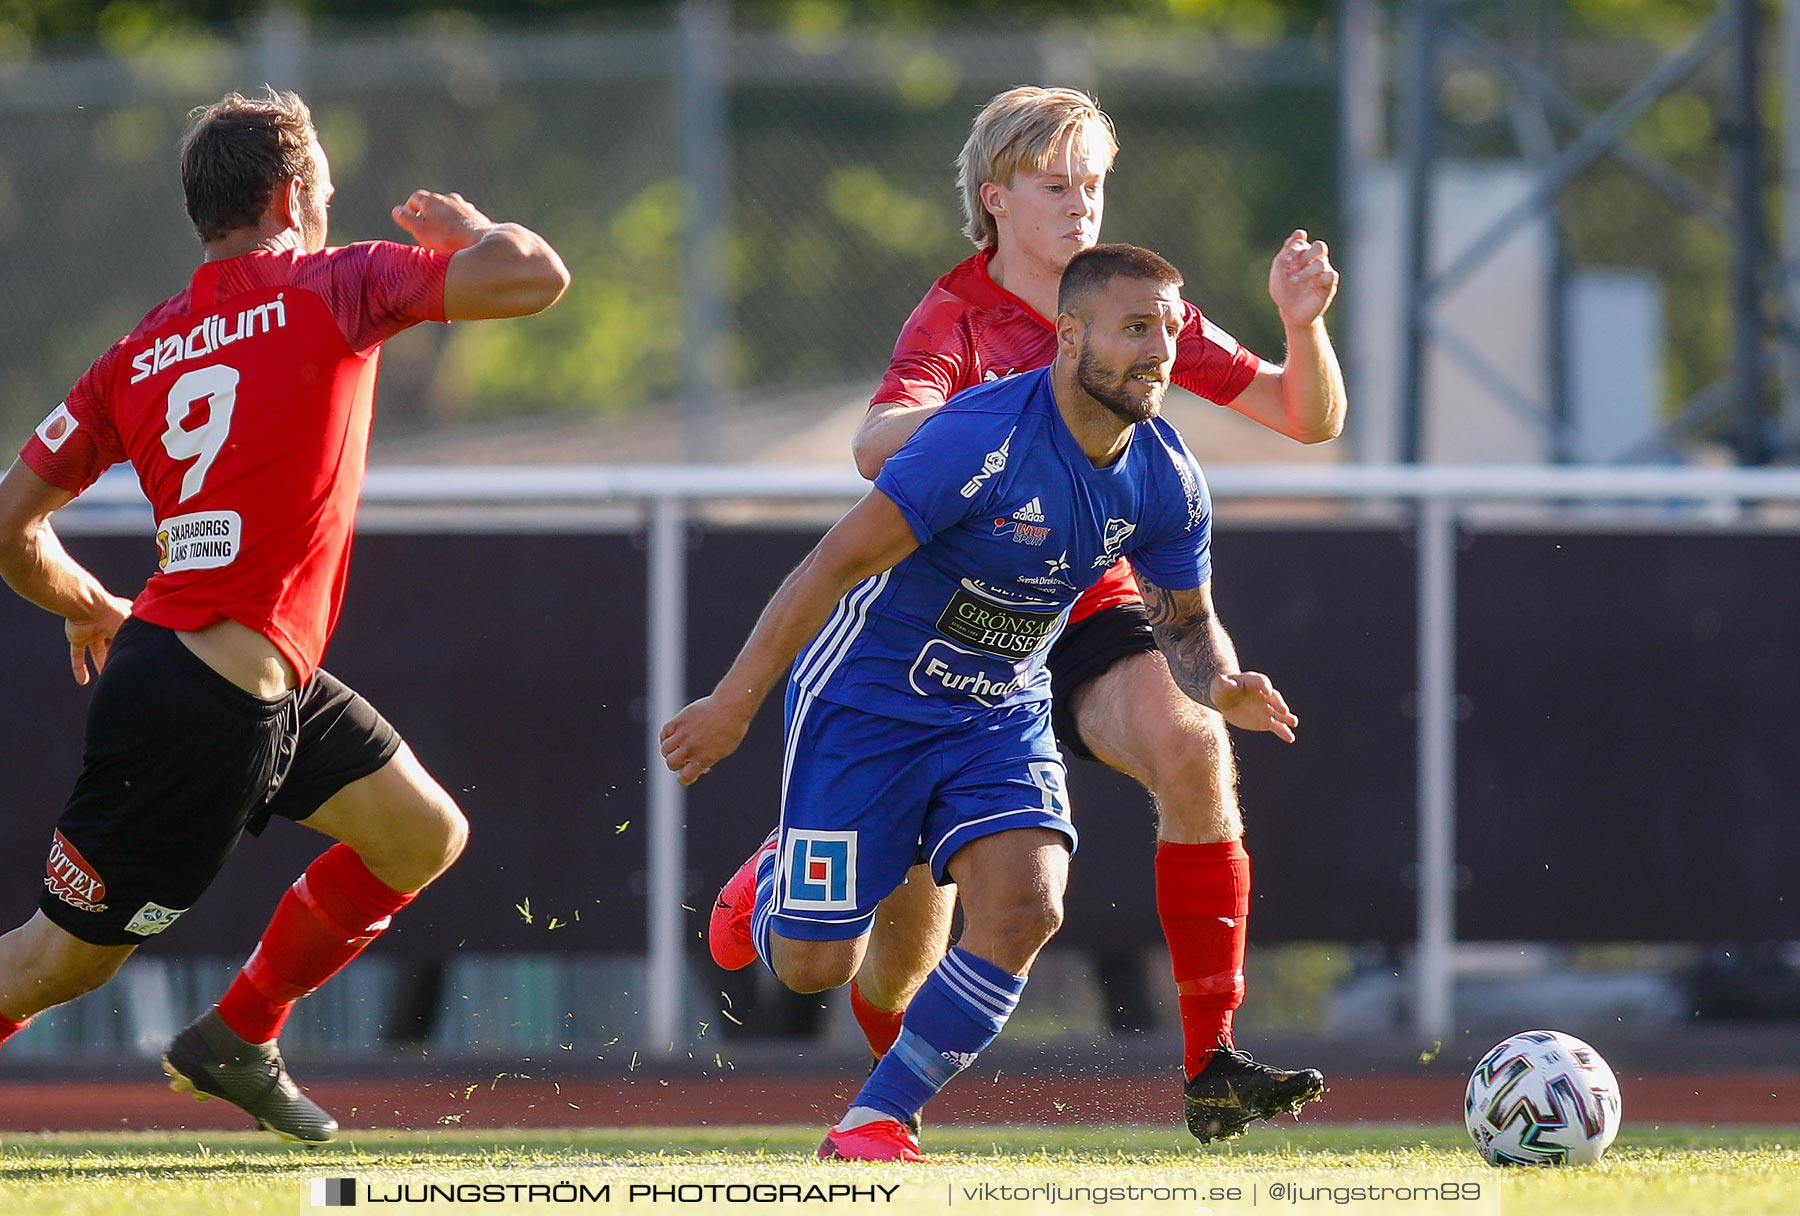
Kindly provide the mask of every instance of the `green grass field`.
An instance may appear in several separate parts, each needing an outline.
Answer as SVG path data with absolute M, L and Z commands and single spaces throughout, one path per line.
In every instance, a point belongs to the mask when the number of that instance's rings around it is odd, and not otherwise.
M 71 1134 L 0 1136 L 0 1212 L 8 1216 L 170 1216 L 314 1212 L 311 1179 L 356 1178 L 366 1189 L 358 1207 L 394 1213 L 601 1211 L 861 1211 L 1001 1213 L 1111 1211 L 1249 1213 L 1459 1212 L 1483 1216 L 1703 1213 L 1707 1216 L 1800 1212 L 1800 1128 L 1633 1128 L 1628 1124 L 1606 1159 L 1596 1167 L 1555 1171 L 1493 1170 L 1478 1160 L 1459 1129 L 1443 1127 L 1266 1127 L 1230 1144 L 1198 1150 L 1172 1130 L 1135 1127 L 927 1129 L 932 1165 L 905 1167 L 812 1161 L 819 1130 L 809 1127 L 627 1129 L 509 1132 L 366 1132 L 317 1151 L 286 1147 L 263 1135 Z M 478 1184 L 505 1187 L 580 1183 L 591 1196 L 573 1203 L 534 1201 L 523 1191 L 502 1190 L 499 1202 L 418 1201 L 425 1185 Z M 899 1186 L 891 1198 L 767 1203 L 756 1196 L 733 1203 L 724 1187 Z M 1382 1202 L 1359 1200 L 1344 1188 L 1360 1184 L 1415 1188 Z M 1454 1200 L 1422 1198 L 1416 1190 L 1441 1182 L 1481 1183 Z M 1002 1197 L 992 1188 L 1059 1187 L 1057 1199 Z M 631 1194 L 633 1186 L 687 1187 L 670 1199 Z M 1154 1188 L 1192 1192 L 1159 1199 Z M 1143 1188 L 1145 1195 L 1087 1189 Z M 590 1198 L 604 1185 L 609 1202 Z

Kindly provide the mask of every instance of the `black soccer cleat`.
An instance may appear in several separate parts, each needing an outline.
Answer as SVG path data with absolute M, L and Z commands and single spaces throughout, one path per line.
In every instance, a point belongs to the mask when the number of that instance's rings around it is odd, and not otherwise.
M 1303 1104 L 1320 1099 L 1324 1088 L 1322 1073 L 1313 1069 L 1286 1071 L 1261 1063 L 1242 1051 L 1221 1044 L 1198 1075 L 1187 1081 L 1184 1090 L 1187 1127 L 1202 1145 L 1242 1134 L 1253 1120 L 1270 1118 L 1281 1113 L 1297 1113 Z
M 339 1125 L 327 1111 L 301 1093 L 286 1070 L 276 1043 L 251 1044 L 241 1039 L 226 1026 L 215 1008 L 177 1034 L 160 1063 L 174 1091 L 193 1093 L 198 1101 L 217 1096 L 244 1110 L 262 1127 L 286 1141 L 315 1145 L 333 1141 Z

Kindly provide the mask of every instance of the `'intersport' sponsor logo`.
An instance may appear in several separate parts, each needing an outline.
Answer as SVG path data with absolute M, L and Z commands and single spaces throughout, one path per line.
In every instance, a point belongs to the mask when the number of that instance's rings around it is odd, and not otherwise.
M 45 887 L 57 898 L 81 911 L 97 912 L 106 911 L 105 897 L 106 887 L 98 873 L 60 831 L 55 831 L 46 866 Z
M 964 696 L 984 706 L 991 707 L 1018 692 L 1032 678 L 1029 673 L 1015 673 L 997 678 L 980 665 L 994 662 L 991 658 L 961 648 L 939 639 L 932 639 L 921 651 L 909 672 L 909 685 L 920 695 L 929 697 L 949 695 Z
M 1031 502 L 1013 512 L 1010 517 L 996 516 L 993 520 L 993 535 L 998 536 L 1010 536 L 1014 542 L 1038 547 L 1043 545 L 1052 531 L 1046 522 L 1040 499 L 1034 498 Z
M 159 524 L 156 538 L 159 570 L 167 573 L 223 567 L 234 562 L 241 549 L 242 527 L 240 515 L 231 511 L 193 513 L 169 518 Z
M 1061 611 L 1031 612 L 984 601 L 966 589 L 958 589 L 935 622 L 937 630 L 944 635 L 1000 658 L 1016 659 L 1028 656 L 1040 648 L 1054 631 L 1061 618 Z

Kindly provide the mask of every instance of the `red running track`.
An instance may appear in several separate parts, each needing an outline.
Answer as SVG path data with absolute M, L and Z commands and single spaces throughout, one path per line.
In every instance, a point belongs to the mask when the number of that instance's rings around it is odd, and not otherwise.
M 826 1125 L 840 1115 L 858 1079 L 756 1077 L 547 1081 L 507 1074 L 456 1084 L 439 1079 L 320 1083 L 306 1088 L 348 1128 L 669 1126 L 795 1123 Z M 1178 1124 L 1181 1103 L 1168 1078 L 1014 1079 L 964 1078 L 931 1104 L 932 1121 L 941 1124 Z M 0 1131 L 244 1130 L 247 1118 L 218 1100 L 203 1103 L 149 1082 L 0 1083 Z M 1621 1077 L 1626 1116 L 1636 1124 L 1792 1123 L 1800 1118 L 1800 1071 Z M 1455 1123 L 1460 1119 L 1464 1080 L 1453 1076 L 1339 1075 L 1330 1082 L 1324 1101 L 1307 1107 L 1305 1121 L 1336 1124 L 1364 1122 Z

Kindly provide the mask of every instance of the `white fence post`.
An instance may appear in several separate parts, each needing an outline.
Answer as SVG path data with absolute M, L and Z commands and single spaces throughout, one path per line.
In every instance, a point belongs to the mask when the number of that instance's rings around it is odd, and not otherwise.
M 1456 640 L 1455 505 L 1443 499 L 1428 499 L 1418 505 L 1417 653 L 1418 669 L 1417 710 L 1417 936 L 1415 956 L 1413 1024 L 1420 1037 L 1447 1038 L 1453 1018 L 1455 901 L 1455 646 Z
M 680 498 L 662 497 L 653 501 L 650 514 L 647 593 L 648 649 L 646 715 L 646 787 L 648 827 L 646 902 L 647 942 L 645 1041 L 650 1052 L 669 1054 L 682 1039 L 680 1034 L 685 978 L 682 908 L 686 870 L 684 789 L 661 760 L 660 727 L 685 704 L 686 588 L 686 505 Z

